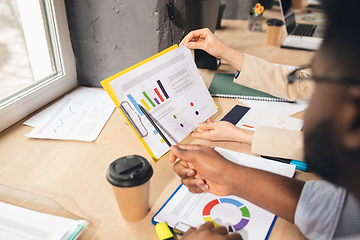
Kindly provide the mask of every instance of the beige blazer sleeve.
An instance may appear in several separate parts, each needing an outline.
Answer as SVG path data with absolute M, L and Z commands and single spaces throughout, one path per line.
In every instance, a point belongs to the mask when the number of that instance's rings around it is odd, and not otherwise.
M 234 79 L 234 82 L 245 86 L 269 93 L 277 97 L 285 98 L 294 101 L 299 99 L 303 97 L 307 97 L 311 96 L 313 92 L 316 84 L 311 81 L 296 81 L 292 84 L 288 84 L 287 80 L 287 76 L 290 71 L 285 66 L 277 64 L 272 64 L 266 61 L 256 57 L 249 55 L 245 55 L 244 62 L 240 74 L 237 79 Z M 301 73 L 301 75 L 307 75 L 306 71 Z
M 276 127 L 262 126 L 258 126 L 255 131 L 253 137 L 251 148 L 251 150 L 254 154 L 270 156 L 299 160 L 304 161 L 303 136 L 303 132 L 274 128 Z

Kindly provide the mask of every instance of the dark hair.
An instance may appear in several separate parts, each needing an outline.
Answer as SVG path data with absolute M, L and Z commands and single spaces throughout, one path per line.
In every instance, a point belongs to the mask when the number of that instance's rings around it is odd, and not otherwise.
M 327 25 L 322 46 L 322 50 L 331 56 L 331 60 L 336 62 L 343 72 L 347 72 L 350 77 L 359 77 L 360 82 L 360 13 L 357 12 L 360 10 L 360 0 L 322 0 L 322 4 L 327 18 Z

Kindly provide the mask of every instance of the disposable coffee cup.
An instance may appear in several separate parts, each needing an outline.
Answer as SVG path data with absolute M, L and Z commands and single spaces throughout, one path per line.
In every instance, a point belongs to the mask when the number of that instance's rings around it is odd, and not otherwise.
M 293 8 L 297 10 L 302 9 L 302 0 L 292 0 Z
M 278 45 L 281 28 L 284 24 L 284 23 L 282 20 L 278 19 L 270 19 L 266 21 L 267 27 L 267 44 L 271 46 L 276 46 Z
M 111 163 L 107 171 L 106 176 L 107 180 L 112 184 L 113 191 L 119 207 L 122 217 L 127 221 L 131 222 L 138 221 L 145 218 L 149 211 L 149 201 L 150 179 L 153 174 L 153 170 L 149 162 L 143 157 L 136 155 L 129 155 L 118 159 Z

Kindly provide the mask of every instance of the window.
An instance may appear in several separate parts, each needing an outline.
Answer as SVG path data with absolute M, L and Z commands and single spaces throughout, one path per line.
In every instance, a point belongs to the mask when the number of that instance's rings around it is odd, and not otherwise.
M 10 126 L 51 101 L 77 86 L 75 63 L 70 40 L 64 4 L 64 0 L 0 0 L 0 131 Z

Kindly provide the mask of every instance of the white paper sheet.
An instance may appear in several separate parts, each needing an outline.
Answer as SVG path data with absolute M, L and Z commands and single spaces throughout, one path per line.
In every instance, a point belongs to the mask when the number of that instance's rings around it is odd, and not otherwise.
M 83 226 L 82 220 L 75 220 L 52 215 L 46 214 L 23 208 L 2 202 L 0 202 L 0 240 L 64 240 L 69 238 L 78 228 Z
M 25 135 L 26 136 L 32 138 L 59 139 L 71 140 L 94 141 L 98 136 L 114 110 L 115 106 L 113 102 L 106 92 L 103 90 L 80 87 L 80 88 L 69 94 L 48 108 L 26 121 L 24 124 L 35 127 L 31 132 Z
M 210 193 L 196 194 L 190 193 L 185 186 L 181 187 L 165 206 L 154 218 L 154 222 L 161 222 L 165 221 L 169 226 L 174 227 L 181 225 L 181 230 L 186 231 L 190 226 L 198 228 L 207 221 L 211 221 L 215 224 L 225 226 L 229 232 L 235 231 L 241 234 L 243 240 L 254 240 L 265 239 L 273 222 L 275 215 L 243 199 L 236 196 L 216 196 Z M 252 156 L 227 150 L 220 148 L 214 148 L 226 158 L 236 163 L 268 171 L 274 171 L 279 174 L 289 177 L 293 176 L 295 172 L 295 166 L 293 165 L 267 160 Z
M 147 135 L 143 138 L 157 159 L 166 153 L 170 149 L 138 107 L 139 104 L 146 108 L 154 121 L 164 134 L 171 144 L 176 144 L 182 140 L 196 128 L 198 122 L 203 122 L 218 110 L 206 87 L 197 69 L 192 57 L 190 50 L 183 46 L 175 49 L 122 75 L 109 82 L 116 95 L 120 103 L 128 103 L 132 108 L 134 113 L 138 115 L 140 120 L 147 131 Z
M 294 118 L 279 114 L 272 114 L 255 108 L 251 108 L 239 121 L 235 126 L 246 129 L 255 131 L 256 127 L 260 125 L 269 126 L 284 129 L 300 131 L 303 126 L 303 120 Z
M 257 101 L 255 100 L 238 100 L 251 108 L 252 108 L 256 109 L 265 113 L 266 112 L 274 114 L 279 114 L 288 116 L 304 110 L 307 109 L 308 105 L 308 101 L 307 100 L 299 101 L 296 103 L 276 102 Z

